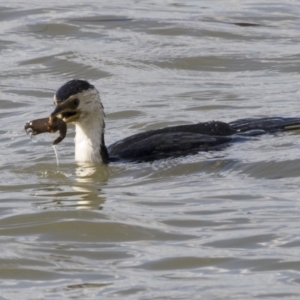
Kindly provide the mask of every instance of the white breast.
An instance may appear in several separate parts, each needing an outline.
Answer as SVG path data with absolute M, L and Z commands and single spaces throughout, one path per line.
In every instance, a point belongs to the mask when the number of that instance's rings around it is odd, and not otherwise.
M 75 160 L 78 162 L 100 162 L 102 161 L 100 155 L 100 141 L 101 141 L 100 137 L 101 133 L 94 130 L 92 130 L 89 132 L 85 131 L 89 128 L 82 128 L 81 126 L 77 125 L 76 125 L 75 148 Z
M 75 160 L 78 162 L 102 162 L 101 156 L 100 156 L 101 138 L 104 131 L 104 113 L 103 108 L 100 97 L 97 90 L 93 89 L 94 90 L 90 90 L 83 95 L 81 95 L 79 109 L 81 113 L 79 119 L 75 123 L 76 127 L 75 146 Z

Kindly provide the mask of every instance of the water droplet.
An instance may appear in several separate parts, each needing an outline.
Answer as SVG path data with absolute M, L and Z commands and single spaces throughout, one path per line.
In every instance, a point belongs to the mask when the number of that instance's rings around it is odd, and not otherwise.
M 57 164 L 57 168 L 59 166 L 59 162 L 57 149 L 55 145 L 52 145 L 53 148 L 55 153 Z

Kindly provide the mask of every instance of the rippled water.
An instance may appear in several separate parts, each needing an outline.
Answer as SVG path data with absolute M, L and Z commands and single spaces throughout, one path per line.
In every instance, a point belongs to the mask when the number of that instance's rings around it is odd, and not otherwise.
M 221 151 L 143 164 L 80 165 L 74 164 L 73 127 L 69 125 L 67 138 L 58 146 L 60 165 L 56 166 L 56 158 L 50 143 L 55 139 L 50 135 L 40 135 L 32 142 L 22 129 L 26 121 L 47 116 L 53 109 L 52 98 L 56 89 L 70 78 L 86 78 L 100 90 L 107 115 L 106 140 L 108 145 L 131 134 L 165 126 L 211 120 L 231 121 L 243 117 L 282 116 L 299 116 L 300 48 L 299 2 L 290 0 L 278 1 L 126 1 L 46 1 L 15 1 L 0 5 L 1 97 L 0 185 L 1 191 L 0 222 L 0 299 L 11 299 L 270 299 L 279 298 L 298 299 L 300 291 L 299 185 L 300 179 L 299 132 L 262 136 L 250 141 L 233 145 Z

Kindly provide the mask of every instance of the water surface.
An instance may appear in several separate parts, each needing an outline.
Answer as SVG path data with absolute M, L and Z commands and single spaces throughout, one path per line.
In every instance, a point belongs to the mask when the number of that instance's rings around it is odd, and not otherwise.
M 231 121 L 242 117 L 298 116 L 300 71 L 299 37 L 299 21 L 300 5 L 295 1 L 195 1 L 84 1 L 14 1 L 1 5 L 0 49 L 1 53 L 0 114 L 1 119 L 0 164 L 1 176 L 0 237 L 1 241 L 0 268 L 0 294 L 2 299 L 269 299 L 279 298 L 298 299 L 300 282 L 299 237 L 299 182 L 300 176 L 299 131 L 258 137 L 248 142 L 233 145 L 221 151 L 142 164 L 79 165 L 74 162 L 74 127 L 69 126 L 67 138 L 58 146 L 60 164 L 57 168 L 55 155 L 51 146 L 54 136 L 44 134 L 31 141 L 22 129 L 26 121 L 48 116 L 53 109 L 53 93 L 66 81 L 75 78 L 87 79 L 99 89 L 106 112 L 106 141 L 108 145 L 131 134 L 162 127 L 212 120 Z

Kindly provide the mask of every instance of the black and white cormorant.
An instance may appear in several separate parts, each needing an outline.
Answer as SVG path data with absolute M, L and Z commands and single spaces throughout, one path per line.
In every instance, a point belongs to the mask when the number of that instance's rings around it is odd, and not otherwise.
M 151 161 L 159 159 L 191 154 L 195 154 L 201 151 L 212 150 L 225 145 L 231 142 L 238 136 L 243 136 L 282 131 L 300 128 L 300 118 L 255 118 L 242 119 L 228 123 L 213 121 L 188 125 L 182 125 L 153 130 L 133 135 L 106 147 L 105 143 L 104 134 L 105 125 L 104 118 L 105 116 L 99 93 L 96 88 L 85 80 L 70 80 L 58 89 L 54 97 L 55 110 L 51 113 L 50 120 L 56 117 L 62 118 L 65 123 L 74 123 L 76 127 L 75 146 L 75 159 L 79 162 L 99 162 L 108 163 L 112 161 Z

